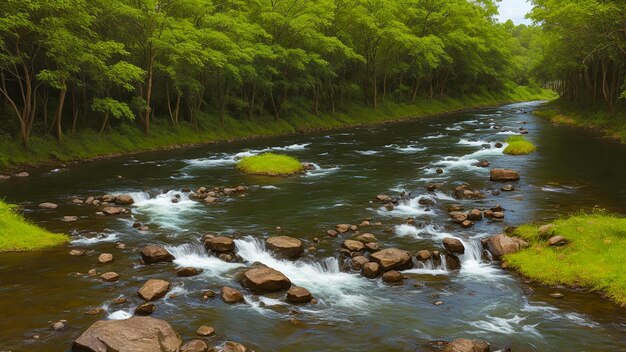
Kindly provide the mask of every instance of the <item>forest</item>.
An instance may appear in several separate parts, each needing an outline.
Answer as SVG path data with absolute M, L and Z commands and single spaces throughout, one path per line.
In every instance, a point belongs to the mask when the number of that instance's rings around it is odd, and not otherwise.
M 564 100 L 594 105 L 604 104 L 609 112 L 615 112 L 623 95 L 626 51 L 625 5 L 617 0 L 534 0 L 535 7 L 529 15 L 535 24 L 530 26 L 496 22 L 497 0 L 320 0 L 78 0 L 74 1 L 8 0 L 0 4 L 0 91 L 2 95 L 0 132 L 5 140 L 17 141 L 27 150 L 32 136 L 53 136 L 62 145 L 65 135 L 73 135 L 85 130 L 101 134 L 120 126 L 136 126 L 148 135 L 154 122 L 175 130 L 181 123 L 199 132 L 208 115 L 223 124 L 226 117 L 249 122 L 267 115 L 276 120 L 305 111 L 312 115 L 331 114 L 358 105 L 375 109 L 382 103 L 414 104 L 419 101 L 478 94 L 508 92 L 519 86 L 546 87 L 557 91 Z

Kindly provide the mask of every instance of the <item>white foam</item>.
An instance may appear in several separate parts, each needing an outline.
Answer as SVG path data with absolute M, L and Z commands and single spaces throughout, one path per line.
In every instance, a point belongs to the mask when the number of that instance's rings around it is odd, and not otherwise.
M 323 168 L 317 164 L 315 163 L 311 163 L 314 168 L 313 169 L 306 172 L 305 177 L 316 177 L 325 176 L 334 173 L 340 169 L 339 167 Z
M 251 237 L 235 240 L 238 253 L 248 264 L 261 263 L 281 272 L 289 278 L 293 284 L 306 288 L 315 296 L 322 305 L 338 306 L 362 310 L 371 300 L 367 292 L 371 291 L 372 283 L 357 276 L 340 271 L 338 259 L 331 257 L 326 258 L 320 262 L 292 261 L 278 259 L 274 257 L 265 249 L 264 242 L 259 239 Z
M 426 147 L 417 147 L 417 146 L 413 144 L 409 144 L 409 145 L 403 147 L 397 144 L 388 144 L 390 145 L 385 145 L 386 148 L 391 148 L 395 150 L 396 152 L 406 154 L 410 154 L 419 152 L 423 151 L 427 149 Z
M 368 156 L 371 155 L 379 154 L 380 152 L 381 151 L 369 150 L 365 150 L 361 151 L 361 150 L 354 151 L 359 154 Z
M 214 256 L 209 256 L 206 250 L 202 245 L 196 244 L 184 244 L 176 246 L 166 246 L 166 248 L 175 258 L 173 262 L 179 267 L 188 267 L 199 268 L 204 270 L 203 274 L 213 276 L 220 276 L 234 269 L 245 266 L 240 263 L 236 263 L 226 262 Z
M 521 317 L 516 314 L 507 318 L 495 317 L 487 315 L 488 320 L 482 320 L 471 322 L 469 323 L 473 326 L 480 329 L 507 335 L 518 334 L 524 332 L 533 334 L 537 336 L 540 336 L 539 332 L 534 328 L 539 324 L 529 325 L 522 324 L 527 317 Z
M 446 127 L 445 130 L 450 131 L 458 131 L 462 130 L 462 126 L 460 125 L 456 125 L 451 127 Z
M 110 233 L 108 234 L 99 234 L 98 236 L 92 237 L 87 237 L 81 236 L 77 238 L 71 240 L 71 243 L 74 244 L 85 245 L 89 245 L 101 242 L 113 242 L 117 241 L 119 237 L 117 233 Z
M 440 134 L 436 135 L 432 135 L 423 137 L 422 139 L 427 140 L 433 139 L 437 139 L 444 138 L 448 136 L 447 134 Z
M 253 149 L 231 154 L 224 153 L 206 158 L 188 159 L 184 161 L 188 164 L 186 168 L 205 168 L 210 167 L 232 165 L 237 163 L 241 159 L 245 157 L 252 156 L 271 151 L 300 151 L 305 149 L 311 143 L 305 143 L 301 144 L 296 144 L 280 147 L 270 147 L 262 149 Z
M 133 313 L 130 311 L 121 310 L 117 310 L 107 315 L 107 319 L 112 320 L 124 320 L 132 317 Z
M 407 216 L 417 216 L 431 214 L 431 212 L 424 207 L 419 204 L 419 198 L 413 198 L 409 200 L 401 200 L 399 204 L 395 206 L 393 210 L 389 211 L 383 206 L 377 210 L 379 214 L 384 215 L 390 215 L 398 217 Z
M 260 187 L 263 189 L 274 190 L 278 190 L 279 188 L 275 186 L 269 185 L 264 186 Z
M 503 131 L 496 133 L 499 135 L 516 135 L 520 134 L 518 132 L 510 131 Z
M 150 217 L 150 221 L 157 224 L 163 228 L 175 230 L 183 230 L 182 225 L 186 223 L 189 215 L 202 212 L 201 205 L 197 202 L 188 198 L 189 193 L 174 191 L 170 191 L 165 194 L 160 194 L 153 198 L 146 192 L 133 192 L 129 194 L 134 200 L 133 206 L 135 211 Z M 178 197 L 178 203 L 173 203 L 171 199 Z
M 458 143 L 456 144 L 467 146 L 480 147 L 484 145 L 491 145 L 491 143 L 484 140 L 476 140 L 460 139 Z

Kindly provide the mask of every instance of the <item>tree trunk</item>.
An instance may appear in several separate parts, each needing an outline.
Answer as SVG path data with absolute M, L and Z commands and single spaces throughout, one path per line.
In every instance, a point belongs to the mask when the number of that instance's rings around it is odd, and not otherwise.
M 59 91 L 59 99 L 55 116 L 55 124 L 56 130 L 57 140 L 59 144 L 62 144 L 63 140 L 62 123 L 62 114 L 67 90 L 68 89 L 64 88 Z

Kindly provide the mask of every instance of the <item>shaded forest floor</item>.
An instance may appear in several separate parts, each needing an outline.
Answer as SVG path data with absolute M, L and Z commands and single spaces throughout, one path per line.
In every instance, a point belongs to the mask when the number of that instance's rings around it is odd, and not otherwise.
M 413 104 L 382 103 L 377 109 L 355 104 L 348 106 L 334 114 L 321 113 L 314 116 L 308 108 L 293 109 L 291 113 L 278 120 L 270 116 L 256 117 L 252 119 L 239 119 L 226 115 L 223 126 L 215 115 L 199 114 L 195 126 L 185 122 L 175 127 L 169 124 L 166 118 L 161 118 L 154 121 L 149 135 L 145 135 L 137 126 L 126 123 L 102 134 L 92 129 L 85 129 L 73 135 L 66 135 L 63 145 L 59 145 L 54 137 L 35 134 L 31 137 L 29 151 L 25 150 L 14 136 L 0 135 L 0 170 L 8 171 L 21 167 L 84 160 L 209 143 L 229 141 L 250 138 L 274 136 L 342 128 L 359 125 L 376 124 L 411 119 L 456 111 L 523 101 L 551 99 L 556 97 L 552 91 L 519 87 L 508 93 L 469 95 L 463 98 L 447 98 L 435 100 L 420 100 Z

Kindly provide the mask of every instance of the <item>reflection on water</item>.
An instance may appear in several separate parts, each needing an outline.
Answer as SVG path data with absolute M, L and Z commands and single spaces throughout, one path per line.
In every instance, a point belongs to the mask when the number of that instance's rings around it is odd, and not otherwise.
M 518 111 L 532 109 L 537 103 L 525 103 L 394 124 L 335 132 L 264 139 L 143 154 L 75 165 L 58 170 L 50 167 L 32 171 L 29 180 L 0 183 L 0 194 L 8 200 L 24 204 L 28 218 L 54 231 L 76 232 L 69 247 L 88 250 L 86 257 L 69 257 L 67 247 L 38 253 L 17 253 L 0 255 L 0 311 L 14 318 L 0 328 L 0 349 L 43 351 L 66 350 L 77 335 L 97 319 L 125 319 L 140 302 L 135 292 L 148 277 L 171 280 L 173 289 L 166 298 L 158 301 L 155 316 L 170 321 L 186 340 L 193 339 L 199 325 L 212 325 L 218 332 L 214 343 L 233 339 L 261 351 L 361 351 L 420 350 L 428 341 L 466 337 L 487 339 L 496 347 L 511 346 L 514 351 L 581 350 L 620 350 L 624 345 L 626 319 L 624 310 L 592 294 L 564 290 L 563 300 L 550 299 L 552 288 L 535 285 L 502 270 L 484 256 L 480 239 L 501 232 L 503 228 L 535 220 L 541 221 L 597 205 L 621 214 L 626 214 L 626 147 L 573 128 L 551 126 L 548 122 Z M 391 286 L 344 271 L 338 249 L 346 236 L 330 239 L 324 232 L 339 223 L 359 224 L 368 217 L 383 224 L 362 229 L 375 235 L 384 247 L 396 246 L 414 252 L 424 249 L 441 250 L 443 237 L 460 238 L 466 249 L 460 271 L 447 270 L 446 256 L 421 263 L 403 273 L 408 278 L 402 286 Z M 217 299 L 202 300 L 204 290 L 218 291 L 224 285 L 239 287 L 239 275 L 245 267 L 261 263 L 283 272 L 295 284 L 308 288 L 319 302 L 315 305 L 295 306 L 286 303 L 283 294 L 258 296 L 245 292 L 245 304 L 230 306 Z M 277 178 L 244 176 L 233 167 L 239 158 L 268 151 L 290 154 L 314 164 L 314 169 L 301 177 Z M 96 207 L 71 205 L 71 197 L 129 193 L 135 201 L 129 217 L 117 218 L 96 215 Z M 500 203 L 506 210 L 504 223 L 480 222 L 470 230 L 451 223 L 445 206 L 459 202 L 467 208 L 487 208 Z M 278 233 L 297 237 L 316 248 L 294 262 L 276 258 L 264 248 L 263 238 Z M 198 239 L 208 233 L 234 236 L 241 263 L 227 263 L 207 252 Z M 222 197 L 217 204 L 209 206 L 190 200 L 185 188 L 236 186 L 242 183 L 250 187 L 244 196 Z M 492 191 L 501 187 L 488 181 L 488 169 L 475 166 L 479 160 L 488 160 L 492 166 L 518 169 L 523 177 L 513 191 L 493 196 Z M 519 129 L 521 121 L 539 150 L 530 156 L 507 156 L 495 145 Z M 151 243 L 165 245 L 176 258 L 172 264 L 140 266 L 138 248 Z M 486 199 L 457 201 L 450 197 L 453 187 L 463 184 L 486 193 Z M 373 199 L 379 192 L 395 196 L 403 191 L 408 195 L 391 212 Z M 117 271 L 122 279 L 115 284 L 105 284 L 86 272 L 94 267 L 98 272 Z M 67 318 L 70 328 L 57 334 L 50 331 L 47 322 Z M 202 274 L 187 278 L 175 277 L 178 267 L 202 268 Z M 35 204 L 48 200 L 60 204 L 56 212 L 38 210 Z M 97 255 L 109 251 L 115 258 L 112 264 L 98 264 Z M 85 310 L 100 306 L 106 312 L 101 316 L 84 315 Z M 80 221 L 68 224 L 59 220 L 64 215 L 81 216 Z M 426 192 L 425 185 L 432 182 L 441 184 L 438 192 Z M 149 226 L 147 232 L 132 228 L 136 222 Z M 121 296 L 128 298 L 125 303 L 112 303 Z M 301 324 L 288 324 L 294 315 Z

